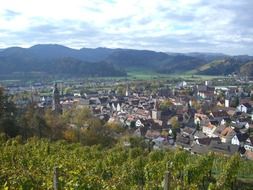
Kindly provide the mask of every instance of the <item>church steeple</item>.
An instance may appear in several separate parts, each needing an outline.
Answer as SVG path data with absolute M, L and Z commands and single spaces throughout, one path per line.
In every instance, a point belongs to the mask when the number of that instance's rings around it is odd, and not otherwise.
M 57 83 L 54 84 L 53 95 L 52 106 L 52 110 L 56 113 L 61 114 L 62 112 L 62 107 L 60 103 L 60 95 L 59 91 L 57 87 Z

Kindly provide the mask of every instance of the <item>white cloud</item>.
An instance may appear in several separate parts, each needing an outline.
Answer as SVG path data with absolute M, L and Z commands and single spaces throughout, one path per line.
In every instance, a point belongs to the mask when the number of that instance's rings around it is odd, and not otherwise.
M 112 0 L 114 1 L 104 0 L 45 0 L 41 1 L 37 0 L 7 0 L 9 1 L 0 0 L 0 48 L 16 45 L 23 46 L 29 46 L 39 43 L 58 43 L 78 48 L 85 47 L 96 47 L 100 46 L 130 48 L 149 49 L 165 51 L 207 51 L 214 52 L 221 51 L 225 53 L 239 54 L 244 53 L 252 54 L 253 46 L 253 33 L 251 21 L 253 20 L 253 16 L 251 12 L 253 5 L 251 0 L 234 1 L 230 0 L 157 0 L 153 1 L 141 0 Z

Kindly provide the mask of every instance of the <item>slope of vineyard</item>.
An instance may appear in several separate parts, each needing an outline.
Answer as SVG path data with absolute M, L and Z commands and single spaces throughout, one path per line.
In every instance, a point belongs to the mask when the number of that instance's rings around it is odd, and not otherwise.
M 149 151 L 141 147 L 128 148 L 118 144 L 114 148 L 106 149 L 99 146 L 92 146 L 90 147 L 64 141 L 51 142 L 45 139 L 31 138 L 24 142 L 18 137 L 11 139 L 6 139 L 4 135 L 1 135 L 0 140 L 0 189 L 53 189 L 53 175 L 54 167 L 59 167 L 59 189 L 87 189 L 91 190 L 110 189 L 110 190 L 117 189 L 125 190 L 134 189 L 163 189 L 165 171 L 169 171 L 169 181 L 170 189 L 230 189 L 232 186 L 237 189 L 247 189 L 247 186 L 243 186 L 237 181 L 238 177 L 243 178 L 247 177 L 252 179 L 253 173 L 253 162 L 243 160 L 237 155 L 230 157 L 219 155 L 210 154 L 203 156 L 192 155 L 182 150 L 171 151 L 167 150 L 159 151 Z

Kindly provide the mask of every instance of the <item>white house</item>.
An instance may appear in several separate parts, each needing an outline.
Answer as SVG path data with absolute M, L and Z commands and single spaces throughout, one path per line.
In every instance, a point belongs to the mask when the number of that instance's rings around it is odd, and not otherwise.
M 250 137 L 246 140 L 246 144 L 245 142 L 244 147 L 245 149 L 250 151 L 253 152 L 253 138 L 251 137 Z
M 247 113 L 247 107 L 242 104 L 241 104 L 239 105 L 238 105 L 236 109 L 237 111 Z
M 187 82 L 183 81 L 179 83 L 175 86 L 178 88 L 182 88 L 187 86 Z
M 244 147 L 245 149 L 250 151 L 253 152 L 253 145 L 251 144 L 245 144 Z
M 252 107 L 249 103 L 246 103 L 238 105 L 236 109 L 238 112 L 242 112 L 246 113 L 251 112 L 249 111 L 253 108 Z
M 144 126 L 140 120 L 138 119 L 135 124 L 137 128 L 138 127 L 143 127 Z
M 119 112 L 121 111 L 121 107 L 119 103 L 118 102 L 116 110 Z
M 231 142 L 231 144 L 238 145 L 239 147 L 240 143 L 240 142 L 236 134 L 232 139 Z

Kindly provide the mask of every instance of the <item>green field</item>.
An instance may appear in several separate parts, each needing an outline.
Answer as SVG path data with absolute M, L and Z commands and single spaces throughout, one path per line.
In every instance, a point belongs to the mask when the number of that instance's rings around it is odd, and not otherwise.
M 186 73 L 184 74 L 162 74 L 148 70 L 146 71 L 130 70 L 126 73 L 128 74 L 128 79 L 131 80 L 158 80 L 156 79 L 163 80 L 161 79 L 168 80 L 172 80 L 176 79 L 189 80 L 193 81 L 196 80 L 196 81 L 203 80 L 211 80 L 217 78 L 225 78 L 224 76 L 220 76 L 202 75 L 194 75 Z
M 45 78 L 38 78 L 35 80 L 32 78 L 26 77 L 28 78 L 19 78 L 21 79 L 16 78 L 12 79 L 13 78 L 7 79 L 0 79 L 0 85 L 10 85 L 15 84 L 17 85 L 22 83 L 23 84 L 31 84 L 34 82 L 51 82 L 58 81 L 60 80 L 65 82 L 68 81 L 74 81 L 72 82 L 79 80 L 92 80 L 90 81 L 99 80 L 105 81 L 108 80 L 115 80 L 122 81 L 126 80 L 135 81 L 152 81 L 157 80 L 161 81 L 166 80 L 166 81 L 170 80 L 175 81 L 175 80 L 182 81 L 201 81 L 210 80 L 218 78 L 226 78 L 223 76 L 199 75 L 195 75 L 191 73 L 169 74 L 163 74 L 155 72 L 155 71 L 150 70 L 130 69 L 132 70 L 127 70 L 127 76 L 117 77 L 88 77 L 76 78 L 72 77 L 70 78 L 57 76 Z

